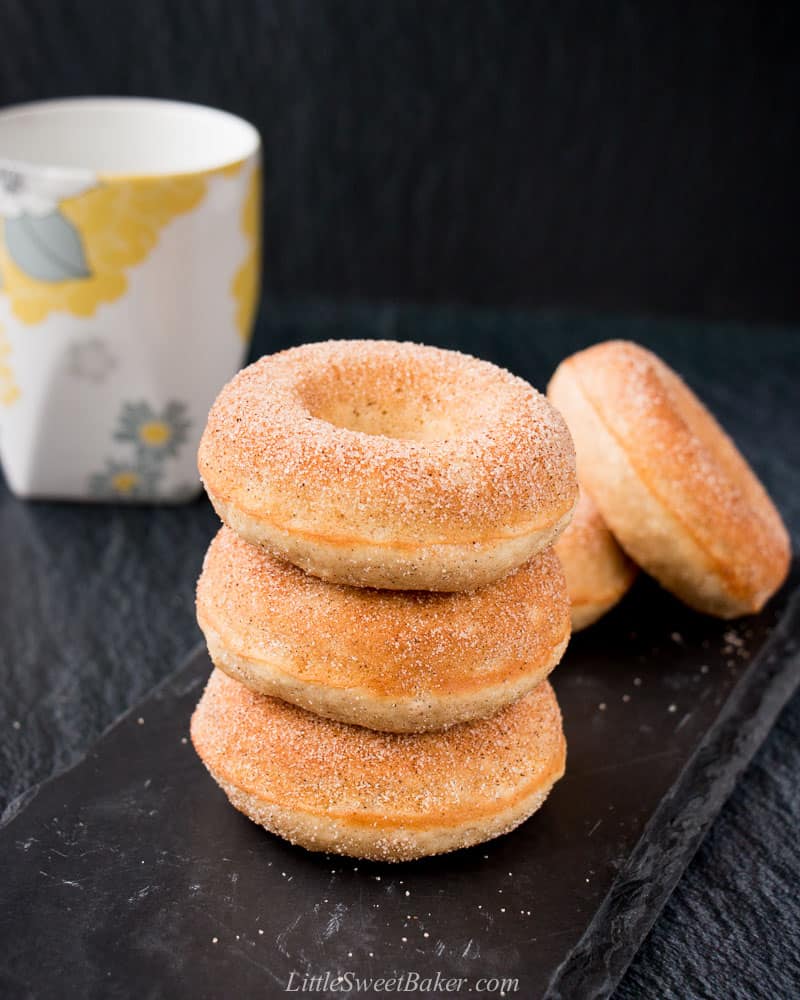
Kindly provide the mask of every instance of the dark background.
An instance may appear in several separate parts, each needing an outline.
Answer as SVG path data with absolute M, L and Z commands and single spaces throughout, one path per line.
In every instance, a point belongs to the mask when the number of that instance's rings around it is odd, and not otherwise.
M 797 274 L 800 60 L 797 55 L 797 18 L 788 5 L 641 0 L 609 3 L 486 0 L 0 0 L 0 103 L 91 93 L 154 95 L 220 105 L 254 120 L 264 136 L 266 165 L 265 281 L 272 300 L 311 298 L 448 301 L 701 317 L 800 321 Z M 21 731 L 3 726 L 15 791 L 73 761 L 114 716 L 172 668 L 198 638 L 192 617 L 192 583 L 214 519 L 207 508 L 151 512 L 124 512 L 141 520 L 142 548 L 133 559 L 114 531 L 98 575 L 78 587 L 63 539 L 70 539 L 94 568 L 94 547 L 106 538 L 100 519 L 84 534 L 44 508 L 14 502 L 0 485 L 0 520 L 7 522 L 7 539 L 19 539 L 23 556 L 0 550 L 0 572 L 21 605 L 6 602 L 4 682 L 12 695 L 0 706 L 24 719 Z M 800 701 L 795 698 L 709 834 L 618 991 L 619 1000 L 781 999 L 796 995 L 796 832 L 799 822 Z M 347 308 L 339 321 L 313 327 L 306 313 L 267 310 L 255 339 L 258 350 L 279 343 L 277 330 L 295 339 L 365 331 L 368 335 L 430 336 L 432 325 L 469 350 L 480 344 L 470 324 L 483 324 L 483 337 L 511 352 L 509 362 L 551 337 L 569 340 L 528 320 L 448 310 L 370 313 L 369 324 Z M 715 340 L 698 387 L 713 407 L 741 413 L 739 400 L 758 398 L 771 409 L 748 408 L 749 452 L 771 488 L 795 439 L 796 370 L 758 345 L 760 363 L 783 374 L 754 395 L 742 353 L 725 349 L 730 333 Z M 697 358 L 706 356 L 697 328 L 668 323 L 663 335 L 682 371 L 682 346 L 697 341 Z M 12 681 L 33 664 L 57 680 L 43 693 L 39 674 L 30 667 L 28 708 Z M 96 596 L 107 591 L 116 613 L 97 619 Z M 77 657 L 74 643 L 87 641 L 102 647 L 102 655 Z M 786 517 L 795 517 L 797 490 L 783 500 Z M 145 628 L 131 610 L 154 611 Z M 61 508 L 61 517 L 80 518 L 80 507 Z M 128 590 L 143 572 L 134 601 Z
M 57 96 L 98 93 L 163 96 L 220 105 L 254 121 L 264 136 L 266 165 L 266 287 L 272 298 L 322 297 L 457 302 L 787 321 L 800 319 L 795 236 L 798 213 L 800 64 L 792 5 L 663 1 L 602 3 L 492 0 L 138 0 L 1 0 L 0 104 Z

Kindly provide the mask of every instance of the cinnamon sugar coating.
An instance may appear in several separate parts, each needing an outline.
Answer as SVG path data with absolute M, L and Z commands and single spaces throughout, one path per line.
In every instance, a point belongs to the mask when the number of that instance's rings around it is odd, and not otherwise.
M 532 386 L 498 367 L 453 351 L 389 341 L 332 341 L 299 347 L 266 357 L 240 372 L 221 392 L 210 413 L 199 451 L 199 469 L 207 490 L 223 520 L 249 540 L 323 578 L 350 584 L 405 589 L 460 590 L 485 584 L 509 571 L 551 542 L 568 521 L 577 496 L 573 443 L 561 417 Z
M 664 586 L 694 608 L 726 618 L 758 611 L 786 578 L 790 557 L 789 535 L 767 493 L 730 438 L 677 374 L 652 353 L 633 343 L 610 340 L 573 355 L 559 366 L 547 392 L 566 418 L 576 442 L 580 479 L 586 484 L 611 531 L 629 555 Z
M 276 696 L 331 718 L 396 732 L 442 728 L 454 723 L 491 714 L 540 683 L 559 660 L 570 634 L 569 600 L 560 563 L 550 548 L 496 583 L 468 593 L 390 591 L 348 587 L 322 582 L 243 540 L 223 526 L 209 548 L 198 585 L 197 612 L 214 664 L 258 691 Z
M 226 789 L 234 804 L 267 828 L 307 848 L 396 861 L 469 845 L 513 828 L 540 805 L 553 783 L 564 773 L 565 746 L 558 705 L 547 681 L 521 700 L 487 719 L 455 726 L 440 733 L 388 734 L 323 719 L 279 700 L 256 694 L 219 671 L 214 671 L 192 719 L 191 734 L 195 748 L 214 778 Z
M 606 525 L 596 505 L 587 491 L 581 487 L 580 497 L 571 522 L 555 543 L 554 550 L 562 564 L 571 604 L 572 630 L 578 631 L 594 623 L 618 603 L 631 587 L 636 576 L 636 566 L 625 554 Z

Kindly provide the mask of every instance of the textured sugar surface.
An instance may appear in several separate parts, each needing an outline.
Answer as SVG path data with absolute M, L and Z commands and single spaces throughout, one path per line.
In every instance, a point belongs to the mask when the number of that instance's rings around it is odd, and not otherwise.
M 790 552 L 787 534 L 779 514 L 753 472 L 725 432 L 675 372 L 649 351 L 629 342 L 611 341 L 591 347 L 564 361 L 553 381 L 554 396 L 573 425 L 587 479 L 599 505 L 621 540 L 645 567 L 670 586 L 678 588 L 691 571 L 697 578 L 687 586 L 687 599 L 711 584 L 737 609 L 756 608 L 780 585 L 788 569 Z M 632 478 L 629 491 L 620 491 L 618 479 L 605 477 L 603 457 L 622 474 L 630 467 Z M 637 537 L 642 523 L 631 511 L 634 507 L 647 510 L 655 530 Z M 683 562 L 674 557 L 677 551 L 684 551 Z M 601 446 L 608 450 L 604 457 L 595 450 Z
M 634 344 L 612 342 L 588 349 L 580 355 L 579 376 L 582 386 L 589 387 L 590 398 L 611 428 L 624 442 L 636 465 L 650 467 L 661 485 L 669 485 L 714 511 L 719 521 L 731 521 L 765 536 L 781 531 L 780 520 L 770 500 L 729 437 L 676 373 L 650 352 Z
M 198 586 L 198 612 L 202 621 L 207 621 L 231 651 L 260 661 L 278 660 L 282 667 L 311 682 L 367 687 L 406 696 L 446 691 L 454 682 L 463 687 L 490 680 L 497 671 L 526 670 L 551 660 L 554 648 L 566 639 L 569 629 L 569 602 L 559 560 L 549 550 L 495 584 L 469 593 L 386 591 L 329 584 L 308 575 L 244 541 L 228 528 L 222 528 L 210 546 Z
M 568 541 L 577 548 L 578 547 L 589 557 L 602 557 L 609 543 L 613 538 L 592 498 L 581 485 L 580 496 L 571 521 L 555 544 L 556 552 L 559 553 L 559 545 Z
M 408 816 L 433 819 L 461 806 L 477 807 L 504 799 L 550 768 L 561 744 L 561 718 L 551 687 L 545 683 L 514 705 L 485 720 L 455 726 L 443 732 L 406 735 L 382 733 L 323 719 L 278 700 L 255 694 L 217 670 L 212 675 L 192 721 L 192 739 L 207 768 L 236 786 L 280 806 L 304 808 L 314 812 L 337 811 Z
M 447 528 L 498 529 L 568 509 L 576 493 L 572 443 L 561 416 L 528 383 L 493 365 L 459 353 L 405 343 L 374 341 L 332 341 L 303 346 L 264 358 L 238 374 L 222 391 L 210 413 L 200 453 L 202 475 L 211 492 L 235 497 L 254 512 L 277 513 L 260 507 L 278 486 L 286 502 L 280 516 L 301 519 L 317 516 L 340 527 L 362 523 L 391 532 L 432 526 L 447 535 Z M 392 407 L 438 425 L 447 436 L 429 441 L 349 429 L 314 415 L 338 401 L 342 405 L 383 407 L 391 424 Z

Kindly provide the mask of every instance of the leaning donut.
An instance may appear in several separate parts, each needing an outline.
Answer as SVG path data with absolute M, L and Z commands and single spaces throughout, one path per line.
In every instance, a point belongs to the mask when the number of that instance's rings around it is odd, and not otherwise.
M 621 600 L 630 588 L 636 576 L 636 567 L 622 550 L 607 527 L 596 505 L 586 490 L 581 488 L 580 498 L 571 522 L 555 543 L 554 550 L 562 564 L 571 606 L 572 631 L 578 631 L 596 622 Z
M 563 775 L 566 750 L 559 709 L 551 687 L 547 681 L 521 700 L 486 719 L 433 733 L 393 735 L 327 720 L 275 699 L 256 694 L 219 671 L 214 672 L 191 720 L 191 737 L 198 754 L 234 806 L 266 829 L 308 849 L 386 861 L 403 861 L 466 847 L 510 831 L 540 807 L 555 782 Z
M 306 345 L 264 358 L 242 371 L 223 389 L 211 410 L 199 451 L 199 470 L 207 491 L 222 520 L 247 540 L 326 580 L 358 586 L 449 591 L 468 590 L 496 580 L 551 543 L 569 520 L 577 496 L 573 444 L 561 416 L 528 383 L 493 365 L 458 353 L 405 343 L 374 341 L 341 341 Z
M 614 341 L 599 344 L 567 359 L 557 369 L 548 391 L 552 402 L 562 411 L 576 442 L 580 475 L 617 540 L 631 557 L 665 587 L 696 609 L 727 618 L 758 611 L 785 579 L 790 561 L 789 538 L 779 515 L 754 473 L 728 436 L 680 378 L 655 355 L 633 343 Z
M 569 601 L 561 567 L 553 551 L 548 549 L 496 583 L 464 594 L 376 590 L 335 585 L 319 580 L 243 541 L 224 526 L 208 549 L 197 591 L 197 615 L 214 664 L 255 691 L 281 698 L 322 716 L 386 731 L 409 732 L 436 729 L 491 714 L 522 696 L 543 680 L 561 658 L 570 634 Z

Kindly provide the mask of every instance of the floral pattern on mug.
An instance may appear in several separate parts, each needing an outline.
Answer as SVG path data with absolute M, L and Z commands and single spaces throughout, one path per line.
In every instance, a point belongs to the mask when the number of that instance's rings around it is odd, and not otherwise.
M 185 404 L 172 401 L 159 413 L 145 402 L 124 404 L 119 420 L 118 429 L 114 435 L 114 440 L 133 443 L 138 449 L 151 456 L 175 456 L 186 441 L 191 423 L 185 415 Z
M 4 246 L 9 258 L 24 275 L 42 282 L 56 282 L 90 277 L 82 240 L 75 226 L 61 214 L 59 206 L 62 200 L 78 196 L 97 185 L 93 174 L 83 171 L 72 173 L 54 170 L 28 168 L 24 173 L 10 165 L 0 162 L 0 215 L 4 220 Z
M 105 470 L 91 476 L 89 482 L 89 494 L 96 499 L 141 500 L 153 499 L 156 495 L 158 482 L 155 468 L 151 469 L 132 463 L 116 460 L 107 460 Z
M 20 391 L 14 375 L 13 369 L 10 363 L 11 347 L 2 325 L 0 325 L 0 405 L 7 407 L 12 405 L 20 398 Z
M 0 215 L 7 220 L 25 217 L 41 218 L 57 212 L 59 203 L 66 198 L 73 197 L 95 186 L 97 180 L 92 173 L 82 171 L 68 174 L 62 171 L 42 169 L 35 171 L 29 168 L 24 172 L 7 163 L 0 162 Z
M 80 185 L 72 179 L 42 180 L 38 172 L 30 175 L 4 167 L 0 179 L 4 193 L 0 203 L 2 226 L 0 244 L 0 288 L 8 295 L 14 315 L 24 323 L 35 324 L 59 309 L 77 316 L 92 316 L 99 305 L 120 299 L 129 286 L 126 271 L 145 260 L 157 243 L 162 228 L 179 215 L 192 211 L 206 197 L 206 176 L 145 177 L 103 182 L 102 178 L 84 178 Z M 41 171 L 42 179 L 52 172 Z
M 103 340 L 99 337 L 92 337 L 74 343 L 67 352 L 67 373 L 74 377 L 98 383 L 103 382 L 117 365 L 117 359 Z
M 115 441 L 134 446 L 131 461 L 118 457 L 107 459 L 105 469 L 92 475 L 89 480 L 89 495 L 99 499 L 143 500 L 174 499 L 175 495 L 165 493 L 162 488 L 166 461 L 177 456 L 187 441 L 191 423 L 186 414 L 185 403 L 170 400 L 160 412 L 145 402 L 128 402 L 123 405 L 113 437 Z M 189 484 L 178 491 L 178 496 L 192 493 L 193 485 Z
M 260 166 L 256 164 L 251 172 L 241 217 L 241 229 L 248 242 L 248 250 L 245 259 L 233 278 L 231 290 L 236 303 L 236 324 L 241 338 L 246 344 L 252 335 L 253 323 L 259 298 L 261 270 L 260 225 L 262 198 L 262 174 Z

